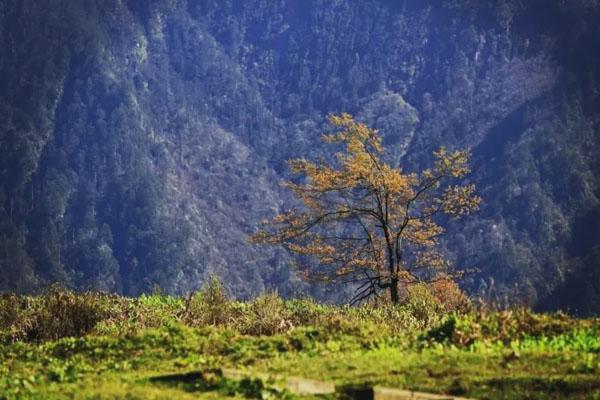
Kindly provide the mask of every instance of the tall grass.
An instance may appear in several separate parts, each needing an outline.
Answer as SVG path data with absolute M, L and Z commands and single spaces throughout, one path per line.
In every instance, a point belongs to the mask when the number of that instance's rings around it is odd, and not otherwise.
M 120 336 L 134 334 L 141 330 L 179 325 L 194 328 L 221 327 L 241 335 L 264 336 L 283 334 L 303 328 L 317 329 L 326 334 L 350 334 L 374 341 L 384 341 L 388 338 L 402 335 L 416 337 L 420 335 L 425 342 L 447 343 L 458 346 L 467 346 L 479 341 L 500 341 L 504 343 L 535 337 L 552 337 L 581 329 L 588 330 L 598 325 L 597 320 L 576 320 L 564 314 L 537 314 L 525 309 L 497 311 L 475 310 L 457 292 L 450 296 L 454 305 L 450 308 L 439 301 L 440 294 L 421 287 L 411 290 L 405 304 L 396 306 L 383 304 L 352 307 L 320 304 L 310 299 L 284 300 L 274 292 L 266 293 L 251 301 L 241 302 L 231 299 L 220 281 L 213 279 L 199 291 L 185 298 L 162 295 L 145 295 L 135 298 L 93 292 L 75 293 L 64 289 L 52 288 L 46 294 L 38 296 L 20 296 L 5 294 L 0 296 L 0 341 L 6 343 L 19 342 L 41 342 L 65 337 L 100 336 Z

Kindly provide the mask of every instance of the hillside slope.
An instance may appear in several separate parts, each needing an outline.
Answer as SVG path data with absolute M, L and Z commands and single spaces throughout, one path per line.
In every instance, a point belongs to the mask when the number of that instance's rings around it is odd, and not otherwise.
M 0 269 L 0 290 L 30 291 L 58 280 L 80 288 L 94 288 L 130 294 L 151 291 L 156 284 L 171 293 L 183 293 L 198 287 L 210 274 L 220 274 L 234 294 L 243 298 L 275 286 L 283 295 L 308 290 L 287 268 L 287 255 L 275 249 L 253 248 L 244 240 L 260 220 L 292 201 L 276 184 L 286 174 L 285 159 L 300 155 L 319 156 L 325 149 L 319 139 L 327 113 L 347 111 L 382 130 L 391 160 L 413 170 L 428 164 L 432 150 L 440 145 L 473 149 L 473 180 L 485 202 L 480 214 L 450 228 L 444 247 L 457 265 L 482 269 L 463 283 L 471 292 L 520 298 L 546 308 L 569 307 L 582 313 L 598 312 L 600 212 L 598 145 L 600 55 L 600 6 L 594 1 L 553 2 L 508 0 L 495 2 L 442 2 L 356 0 L 266 1 L 53 1 L 11 0 L 0 3 L 0 151 Z M 313 288 L 318 297 L 330 296 Z

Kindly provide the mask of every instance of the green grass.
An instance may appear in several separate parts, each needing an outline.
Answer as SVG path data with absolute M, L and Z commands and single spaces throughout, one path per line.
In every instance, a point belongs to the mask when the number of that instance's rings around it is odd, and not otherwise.
M 219 375 L 220 368 L 245 368 L 251 375 L 261 373 L 276 376 L 294 376 L 333 381 L 339 385 L 373 384 L 486 399 L 600 399 L 600 322 L 596 319 L 575 319 L 563 314 L 537 314 L 524 310 L 490 312 L 476 311 L 460 314 L 449 313 L 438 305 L 419 302 L 397 307 L 340 307 L 318 304 L 308 300 L 284 301 L 273 295 L 266 295 L 252 302 L 233 302 L 213 287 L 189 299 L 160 296 L 145 296 L 133 299 L 88 293 L 79 295 L 61 290 L 37 297 L 0 296 L 0 399 L 147 399 L 296 398 L 261 379 L 234 382 Z

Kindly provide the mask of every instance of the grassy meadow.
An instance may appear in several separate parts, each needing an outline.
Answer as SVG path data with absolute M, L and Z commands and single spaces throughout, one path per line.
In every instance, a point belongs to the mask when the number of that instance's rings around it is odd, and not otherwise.
M 42 296 L 20 296 L 5 294 L 0 297 L 0 399 L 193 399 L 250 398 L 277 399 L 310 398 L 293 395 L 276 384 L 277 377 L 293 376 L 331 381 L 340 386 L 372 384 L 483 399 L 600 399 L 600 319 L 576 319 L 563 314 L 537 314 L 525 309 L 495 311 L 463 305 L 450 307 L 441 303 L 426 290 L 416 291 L 402 306 L 338 306 L 318 304 L 309 299 L 283 300 L 275 294 L 266 294 L 248 302 L 232 301 L 217 282 L 197 293 L 186 298 L 157 295 L 130 298 L 98 293 L 77 293 L 55 289 Z M 255 378 L 233 381 L 221 375 L 223 368 L 242 369 Z M 330 395 L 315 398 L 337 398 Z

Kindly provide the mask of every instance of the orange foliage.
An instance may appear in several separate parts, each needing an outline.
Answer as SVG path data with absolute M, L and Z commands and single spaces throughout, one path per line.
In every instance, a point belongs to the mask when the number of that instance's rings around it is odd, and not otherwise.
M 467 311 L 471 306 L 471 302 L 467 296 L 451 278 L 440 278 L 430 283 L 429 287 L 436 300 L 448 311 Z
M 301 268 L 303 277 L 334 282 L 350 282 L 359 284 L 356 300 L 360 301 L 387 288 L 393 302 L 399 302 L 399 287 L 420 280 L 424 269 L 447 270 L 448 264 L 435 248 L 439 237 L 445 231 L 434 219 L 440 213 L 459 218 L 477 209 L 480 201 L 476 194 L 474 185 L 453 184 L 449 185 L 448 181 L 464 178 L 469 171 L 467 150 L 450 152 L 443 147 L 434 153 L 435 162 L 433 167 L 420 173 L 405 173 L 385 162 L 381 139 L 376 130 L 356 121 L 348 113 L 329 117 L 329 122 L 338 128 L 338 133 L 323 136 L 325 142 L 343 144 L 344 151 L 335 154 L 331 162 L 323 160 L 313 162 L 303 158 L 289 161 L 290 171 L 304 178 L 298 183 L 288 181 L 283 184 L 292 191 L 304 206 L 301 212 L 295 209 L 288 210 L 276 216 L 249 239 L 255 243 L 281 245 L 295 253 L 315 258 L 320 263 L 318 267 Z

